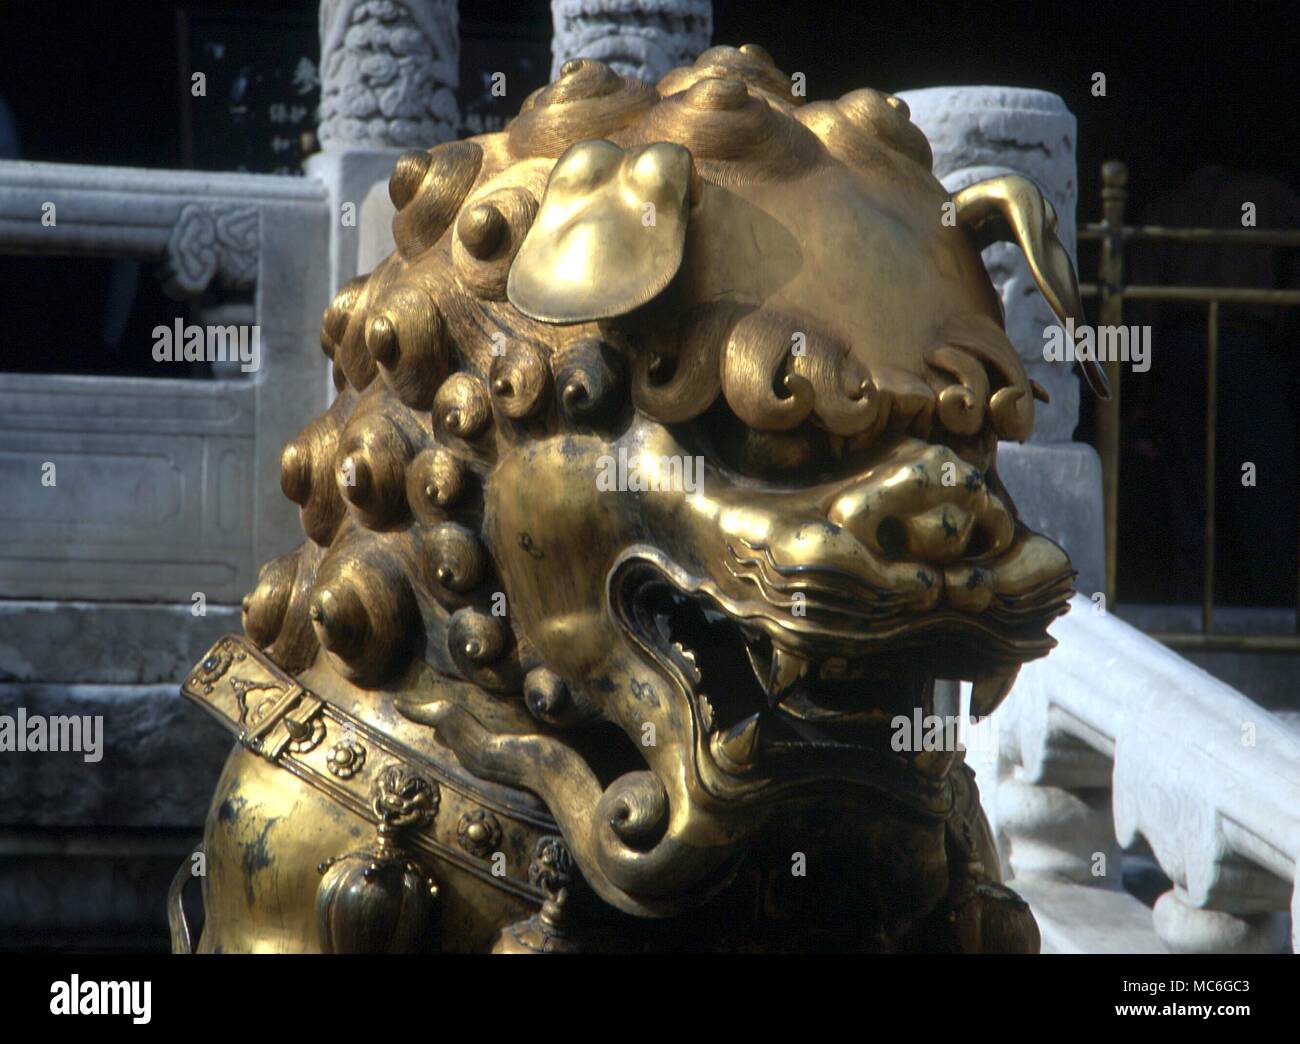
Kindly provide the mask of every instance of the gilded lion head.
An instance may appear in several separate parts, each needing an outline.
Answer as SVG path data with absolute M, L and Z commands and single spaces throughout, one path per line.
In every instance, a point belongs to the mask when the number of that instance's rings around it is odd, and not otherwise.
M 282 488 L 300 507 L 307 543 L 267 565 L 244 607 L 246 632 L 288 670 L 322 669 L 432 728 L 472 773 L 538 793 L 552 810 L 586 879 L 603 899 L 632 914 L 670 914 L 719 888 L 765 821 L 815 794 L 847 802 L 867 794 L 941 816 L 954 754 L 891 751 L 888 722 L 929 703 L 935 678 L 973 680 L 975 712 L 987 713 L 1005 696 L 1020 664 L 1049 650 L 1048 623 L 1065 609 L 1074 571 L 1061 548 L 1023 527 L 995 469 L 997 441 L 1028 436 L 1038 395 L 1008 340 L 979 248 L 996 237 L 1020 241 L 1044 293 L 1061 314 L 1077 310 L 1077 287 L 1049 206 L 1026 180 L 1006 177 L 950 195 L 930 173 L 930 148 L 901 100 L 869 89 L 806 105 L 762 49 L 716 47 L 651 87 L 581 59 L 529 99 L 504 131 L 404 155 L 391 177 L 396 253 L 341 291 L 323 316 L 322 345 L 332 362 L 337 399 L 283 451 Z

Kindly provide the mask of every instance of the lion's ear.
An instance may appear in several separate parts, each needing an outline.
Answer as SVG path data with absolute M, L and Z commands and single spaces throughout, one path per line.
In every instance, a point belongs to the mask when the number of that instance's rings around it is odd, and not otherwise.
M 680 145 L 659 142 L 629 153 L 607 140 L 588 140 L 572 145 L 553 166 L 539 211 L 513 262 L 506 285 L 510 304 L 531 318 L 550 323 L 575 323 L 623 315 L 653 299 L 666 288 L 682 263 L 691 192 L 692 158 Z
M 1015 242 L 1021 247 L 1038 288 L 1053 311 L 1062 322 L 1068 319 L 1083 320 L 1082 307 L 1077 279 L 1070 257 L 1056 235 L 1057 217 L 1055 210 L 1032 181 L 1019 175 L 1005 175 L 972 184 L 952 196 L 957 220 L 978 250 L 996 242 Z M 1109 386 L 1104 372 L 1094 359 L 1079 358 L 1080 367 L 1092 391 L 1104 400 L 1110 397 Z

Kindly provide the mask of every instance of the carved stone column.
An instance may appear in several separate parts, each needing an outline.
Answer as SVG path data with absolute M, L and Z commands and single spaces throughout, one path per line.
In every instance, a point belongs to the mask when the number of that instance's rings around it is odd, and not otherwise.
M 319 16 L 321 47 L 321 105 L 318 137 L 324 150 L 425 148 L 454 136 L 460 119 L 455 94 L 460 69 L 457 0 L 321 0 Z
M 323 151 L 309 158 L 307 172 L 325 182 L 330 190 L 333 221 L 331 232 L 331 294 L 357 274 L 356 270 L 361 207 L 371 186 L 387 179 L 399 154 L 409 149 L 426 149 L 458 135 L 460 116 L 455 93 L 459 80 L 459 34 L 457 0 L 321 0 L 319 15 L 321 46 L 321 103 L 318 136 Z
M 712 34 L 712 0 L 552 0 L 554 29 L 552 78 L 558 76 L 560 67 L 568 60 L 580 57 L 599 59 L 621 74 L 655 82 L 674 67 L 690 63 L 710 45 Z
M 1028 445 L 1003 444 L 999 452 L 999 471 L 1027 524 L 1057 541 L 1069 552 L 1079 573 L 1078 589 L 1087 595 L 1104 589 L 1104 531 L 1099 458 L 1090 446 L 1070 441 L 1079 416 L 1080 390 L 1076 373 L 1064 364 L 1044 361 L 1044 331 L 1057 321 L 1036 288 L 1021 252 L 1012 244 L 994 244 L 982 254 L 1005 309 L 1007 330 L 1030 376 L 1050 392 L 1051 405 L 1036 404 L 1036 423 Z M 1058 96 L 1040 90 L 980 85 L 976 87 L 937 87 L 899 93 L 911 109 L 911 119 L 926 133 L 934 151 L 934 174 L 953 192 L 980 180 L 1012 172 L 1035 180 L 1058 214 L 1058 236 L 1073 258 L 1076 254 L 1077 170 L 1075 155 L 1077 121 Z

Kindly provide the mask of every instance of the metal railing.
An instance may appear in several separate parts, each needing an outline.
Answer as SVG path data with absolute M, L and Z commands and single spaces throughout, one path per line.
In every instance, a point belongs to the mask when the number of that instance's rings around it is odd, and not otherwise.
M 1082 296 L 1099 298 L 1099 325 L 1121 326 L 1125 301 L 1205 302 L 1207 339 L 1205 443 L 1204 572 L 1200 632 L 1152 634 L 1170 647 L 1203 651 L 1268 652 L 1300 652 L 1300 634 L 1226 634 L 1213 631 L 1214 606 L 1216 509 L 1215 492 L 1220 308 L 1226 305 L 1300 306 L 1300 290 L 1188 286 L 1124 285 L 1125 248 L 1130 241 L 1169 241 L 1209 246 L 1300 247 L 1300 231 L 1129 226 L 1124 223 L 1128 171 L 1122 162 L 1111 160 L 1102 165 L 1102 222 L 1082 225 L 1077 238 L 1101 242 L 1097 284 L 1080 284 Z M 1121 359 L 1102 361 L 1113 393 L 1108 401 L 1097 401 L 1096 446 L 1102 462 L 1107 602 L 1115 605 L 1120 455 Z M 1296 627 L 1300 632 L 1300 570 L 1298 566 Z

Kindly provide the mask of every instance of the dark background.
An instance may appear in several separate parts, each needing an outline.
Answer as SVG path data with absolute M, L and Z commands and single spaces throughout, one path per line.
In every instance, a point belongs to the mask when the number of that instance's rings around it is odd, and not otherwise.
M 1139 211 L 1155 190 L 1208 161 L 1275 175 L 1300 190 L 1296 142 L 1299 5 L 1283 0 L 1228 0 L 1142 4 L 1093 0 L 945 2 L 884 5 L 848 0 L 764 3 L 760 0 L 716 0 L 714 42 L 764 44 L 784 71 L 806 73 L 810 98 L 834 96 L 863 85 L 896 91 L 927 86 L 989 83 L 1040 88 L 1058 93 L 1079 119 L 1080 216 L 1095 214 L 1099 164 L 1110 156 L 1123 156 L 1130 166 L 1132 199 Z M 0 93 L 14 110 L 27 159 L 141 166 L 179 166 L 182 162 L 176 3 L 165 0 L 8 0 L 0 9 Z M 461 20 L 532 29 L 549 39 L 551 10 L 544 0 L 462 0 Z M 187 3 L 195 11 L 289 12 L 315 19 L 316 3 L 297 0 Z M 1099 71 L 1107 75 L 1107 97 L 1091 96 L 1091 76 Z

